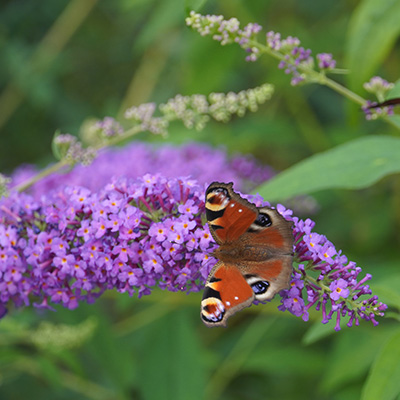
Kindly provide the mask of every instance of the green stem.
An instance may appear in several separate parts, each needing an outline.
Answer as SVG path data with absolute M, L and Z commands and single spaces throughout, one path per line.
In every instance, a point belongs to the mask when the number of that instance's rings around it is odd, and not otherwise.
M 98 151 L 111 146 L 117 145 L 129 139 L 139 133 L 143 132 L 141 125 L 137 125 L 125 131 L 124 131 L 123 135 L 114 137 L 109 139 L 105 142 L 98 146 L 95 146 L 95 150 Z
M 299 70 L 307 74 L 313 81 L 318 83 L 329 87 L 335 91 L 341 94 L 348 99 L 361 105 L 365 105 L 366 100 L 360 96 L 343 86 L 337 82 L 327 77 L 324 73 L 313 70 L 306 66 L 302 66 L 301 64 L 297 66 Z M 265 46 L 253 40 L 248 42 L 251 46 L 256 47 L 262 52 L 271 56 L 281 61 L 287 62 L 284 55 L 277 51 L 271 49 L 267 46 Z
M 366 104 L 366 100 L 352 91 L 343 86 L 337 82 L 327 77 L 323 74 L 316 72 L 317 74 L 321 76 L 321 80 L 319 82 L 329 87 L 342 95 L 352 101 L 361 105 L 362 106 Z
M 325 285 L 320 281 L 318 281 L 309 275 L 307 273 L 304 279 L 309 281 L 318 286 L 324 291 L 328 293 L 332 292 L 331 291 L 329 287 Z M 300 273 L 301 272 L 296 269 L 294 270 L 298 273 Z
M 36 175 L 24 182 L 14 187 L 13 189 L 19 191 L 17 192 L 21 192 L 25 190 L 37 182 L 41 179 L 51 174 L 60 170 L 64 167 L 68 165 L 68 164 L 69 163 L 64 160 L 62 160 L 57 163 L 49 166 L 41 171 Z
M 63 168 L 71 164 L 65 160 L 62 160 L 42 170 L 38 174 L 16 186 L 13 189 L 19 192 L 24 191 L 40 180 L 52 174 L 53 173 L 58 172 Z M 103 149 L 120 143 L 143 131 L 140 125 L 138 125 L 126 131 L 123 135 L 110 139 L 105 143 L 103 142 L 101 145 L 95 146 L 95 150 L 98 151 Z
M 321 289 L 328 293 L 332 292 L 331 291 L 329 288 L 320 281 L 318 281 L 310 276 L 308 274 L 305 279 L 313 283 L 317 286 L 321 287 Z
M 355 311 L 359 310 L 362 305 L 362 302 L 359 302 L 352 300 L 354 294 L 351 290 L 347 298 L 341 297 L 340 298 L 338 302 L 339 303 L 343 301 L 344 301 L 347 307 L 352 310 Z M 321 281 L 318 281 L 309 275 L 307 273 L 304 279 L 305 280 L 307 280 L 312 283 L 321 288 L 323 292 L 328 293 L 328 294 L 332 292 L 330 288 L 322 283 Z M 379 315 L 379 310 L 377 313 L 374 309 L 368 311 L 372 312 L 375 315 Z M 297 273 L 299 271 L 295 269 Z

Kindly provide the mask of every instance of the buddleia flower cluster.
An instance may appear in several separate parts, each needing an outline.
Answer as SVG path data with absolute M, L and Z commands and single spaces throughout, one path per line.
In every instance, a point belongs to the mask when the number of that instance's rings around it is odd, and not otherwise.
M 70 134 L 62 134 L 56 133 L 52 144 L 54 153 L 57 159 L 65 161 L 68 165 L 73 165 L 77 164 L 88 165 L 95 159 L 97 153 L 94 147 L 88 147 L 84 148 L 78 138 Z
M 186 20 L 187 25 L 198 32 L 203 36 L 210 35 L 213 39 L 218 41 L 223 45 L 234 43 L 238 44 L 247 52 L 246 61 L 256 61 L 262 53 L 267 53 L 280 60 L 279 68 L 292 75 L 291 85 L 296 85 L 304 81 L 312 81 L 317 80 L 314 73 L 314 67 L 316 63 L 320 71 L 324 73 L 335 69 L 336 63 L 331 54 L 327 53 L 321 53 L 316 55 L 316 62 L 311 55 L 311 50 L 303 48 L 299 39 L 294 37 L 281 38 L 281 34 L 271 31 L 266 34 L 265 39 L 265 44 L 258 41 L 257 36 L 262 29 L 260 25 L 256 23 L 250 23 L 241 28 L 240 23 L 235 17 L 225 21 L 224 16 L 208 15 L 204 16 L 191 10 L 190 16 Z
M 365 114 L 366 120 L 372 120 L 376 119 L 380 117 L 392 115 L 394 114 L 394 106 L 388 106 L 376 107 L 379 103 L 384 101 L 386 97 L 390 90 L 394 88 L 394 83 L 390 83 L 386 80 L 378 76 L 374 76 L 367 82 L 363 86 L 366 91 L 376 96 L 378 102 L 368 100 L 362 108 Z
M 377 296 L 373 296 L 368 281 L 373 277 L 369 274 L 362 275 L 362 269 L 355 262 L 351 261 L 323 235 L 313 232 L 314 222 L 309 219 L 303 221 L 293 216 L 295 241 L 295 255 L 298 265 L 293 275 L 290 289 L 282 293 L 282 304 L 278 309 L 283 310 L 287 309 L 295 315 L 302 316 L 304 320 L 308 320 L 308 310 L 313 306 L 322 313 L 322 323 L 326 323 L 333 318 L 336 322 L 334 330 L 340 330 L 341 318 L 347 317 L 347 326 L 358 325 L 361 318 L 371 322 L 375 325 L 379 324 L 375 317 L 383 316 L 387 306 L 379 301 Z M 285 215 L 289 211 L 281 209 Z
M 194 143 L 179 147 L 163 146 L 156 148 L 144 143 L 134 143 L 123 148 L 104 149 L 90 166 L 78 165 L 66 174 L 54 174 L 39 181 L 29 188 L 29 193 L 19 193 L 11 188 L 9 197 L 0 200 L 0 314 L 4 314 L 9 306 L 34 306 L 50 308 L 59 303 L 73 310 L 82 301 L 92 302 L 106 290 L 115 289 L 121 292 L 148 294 L 156 286 L 170 290 L 197 290 L 202 286 L 208 270 L 205 272 L 210 237 L 201 220 L 204 204 L 204 186 L 213 176 L 234 181 L 243 189 L 252 187 L 273 176 L 271 167 L 259 165 L 253 158 L 239 155 L 228 158 L 224 150 Z M 16 185 L 38 173 L 33 167 L 21 167 L 12 176 Z M 169 178 L 182 174 L 182 165 L 186 173 L 194 177 Z M 216 169 L 213 173 L 207 166 L 211 158 Z M 162 169 L 164 176 L 158 175 Z
M 135 180 L 121 179 L 114 181 L 98 192 L 93 192 L 86 188 L 77 186 L 60 187 L 37 200 L 26 194 L 12 193 L 0 203 L 0 315 L 4 315 L 9 305 L 27 306 L 33 303 L 36 307 L 51 308 L 53 304 L 61 304 L 70 309 L 76 308 L 81 301 L 92 302 L 106 290 L 115 289 L 120 292 L 150 294 L 154 286 L 173 291 L 179 290 L 196 291 L 202 287 L 204 264 L 208 257 L 205 251 L 209 246 L 210 237 L 200 221 L 203 204 L 203 188 L 190 179 L 168 179 L 158 175 L 147 175 Z
M 172 291 L 199 291 L 204 287 L 204 283 L 215 261 L 210 254 L 215 245 L 208 229 L 203 222 L 205 185 L 191 178 L 168 178 L 159 174 L 147 174 L 140 178 L 121 178 L 112 180 L 97 192 L 81 186 L 60 186 L 37 199 L 27 194 L 13 192 L 0 202 L 0 315 L 5 315 L 8 307 L 34 305 L 40 308 L 52 308 L 55 303 L 72 309 L 77 308 L 82 301 L 93 302 L 107 289 L 141 296 L 150 294 L 155 286 Z M 304 221 L 292 216 L 292 211 L 278 205 L 277 210 L 286 218 L 294 222 L 294 253 L 298 266 L 294 269 L 291 289 L 280 292 L 283 301 L 279 308 L 307 320 L 309 307 L 315 306 L 322 314 L 322 323 L 336 317 L 336 330 L 340 329 L 340 319 L 347 316 L 349 326 L 363 318 L 377 324 L 376 317 L 382 316 L 386 306 L 377 300 L 366 283 L 372 277 L 368 274 L 360 279 L 361 268 L 350 261 L 323 236 L 312 231 L 314 224 L 310 219 Z M 259 195 L 250 200 L 259 205 L 265 205 Z
M 274 91 L 273 85 L 263 83 L 263 85 L 236 93 L 232 92 L 226 93 L 212 93 L 208 96 L 196 94 L 189 96 L 178 95 L 168 100 L 165 104 L 145 103 L 138 106 L 133 106 L 126 110 L 124 116 L 128 123 L 126 127 L 118 121 L 109 116 L 97 121 L 86 121 L 83 125 L 81 131 L 81 140 L 71 134 L 56 132 L 52 145 L 54 156 L 61 162 L 57 169 L 60 169 L 66 165 L 73 166 L 78 164 L 87 165 L 93 162 L 100 150 L 122 142 L 141 132 L 149 132 L 156 135 L 167 136 L 171 121 L 181 121 L 188 129 L 202 130 L 210 119 L 222 122 L 227 122 L 235 115 L 242 117 L 247 111 L 256 112 L 259 106 L 271 98 Z
M 263 84 L 261 86 L 241 91 L 238 93 L 231 92 L 227 93 L 212 93 L 208 96 L 197 94 L 189 96 L 178 95 L 159 106 L 161 116 L 155 117 L 156 106 L 153 102 L 129 108 L 125 113 L 125 118 L 141 125 L 142 130 L 147 130 L 154 133 L 166 135 L 168 126 L 171 121 L 182 121 L 185 127 L 191 129 L 202 130 L 211 118 L 220 122 L 227 122 L 235 115 L 242 117 L 248 111 L 254 112 L 258 110 L 258 106 L 264 103 L 271 98 L 274 89 L 272 85 L 268 84 Z

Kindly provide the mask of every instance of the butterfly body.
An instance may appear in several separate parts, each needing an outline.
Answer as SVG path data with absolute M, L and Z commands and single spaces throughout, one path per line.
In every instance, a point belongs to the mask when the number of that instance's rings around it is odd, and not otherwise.
M 208 326 L 225 326 L 229 316 L 243 308 L 249 306 L 255 300 L 264 301 L 271 300 L 277 292 L 288 287 L 292 270 L 293 252 L 293 243 L 292 224 L 283 217 L 274 209 L 267 207 L 257 207 L 233 191 L 232 184 L 213 182 L 206 191 L 206 214 L 211 234 L 219 246 L 212 254 L 219 260 L 210 273 L 207 280 L 202 302 L 201 315 L 204 323 Z

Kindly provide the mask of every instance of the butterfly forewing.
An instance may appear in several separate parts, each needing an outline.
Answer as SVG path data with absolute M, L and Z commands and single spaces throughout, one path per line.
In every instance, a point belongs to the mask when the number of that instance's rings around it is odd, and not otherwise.
M 244 242 L 249 242 L 253 246 L 261 247 L 267 250 L 274 254 L 286 254 L 291 255 L 293 251 L 293 242 L 292 223 L 286 220 L 274 209 L 264 207 L 259 209 L 260 215 L 267 215 L 270 221 L 270 225 L 265 228 L 256 224 L 251 225 L 248 233 L 242 238 Z
M 252 222 L 256 219 L 258 212 L 256 207 L 242 198 L 232 191 L 232 184 L 215 183 L 209 186 L 206 193 L 206 214 L 211 233 L 218 244 L 225 242 L 230 242 L 238 239 L 241 235 L 247 231 Z

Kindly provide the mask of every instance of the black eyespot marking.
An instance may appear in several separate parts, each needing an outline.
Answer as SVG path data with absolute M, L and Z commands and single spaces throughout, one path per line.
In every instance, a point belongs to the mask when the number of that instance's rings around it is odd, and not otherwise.
M 254 222 L 255 224 L 260 226 L 263 227 L 270 226 L 272 225 L 272 221 L 268 214 L 259 213 L 258 217 L 257 218 Z
M 221 300 L 221 297 L 219 292 L 213 289 L 209 286 L 206 286 L 204 290 L 203 296 L 203 300 L 206 299 L 211 298 L 215 298 Z
M 269 285 L 269 282 L 265 281 L 259 281 L 251 285 L 251 289 L 252 288 L 254 293 L 257 295 L 265 293 L 268 289 Z

